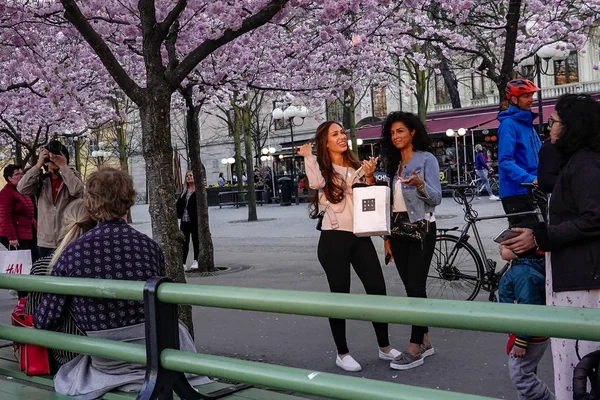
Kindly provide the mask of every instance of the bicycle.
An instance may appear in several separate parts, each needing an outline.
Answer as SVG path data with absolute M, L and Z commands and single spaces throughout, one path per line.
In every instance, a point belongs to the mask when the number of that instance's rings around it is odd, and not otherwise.
M 523 215 L 535 215 L 539 221 L 544 221 L 543 213 L 537 200 L 541 193 L 535 184 L 522 184 L 522 186 L 527 187 L 535 208 L 534 210 L 516 213 L 480 217 L 467 200 L 466 191 L 475 189 L 474 185 L 460 185 L 449 185 L 450 188 L 455 190 L 461 198 L 466 223 L 458 236 L 450 234 L 448 232 L 458 231 L 460 227 L 446 228 L 439 228 L 433 257 L 430 266 L 427 284 L 427 292 L 429 297 L 449 299 L 474 300 L 481 289 L 489 292 L 489 301 L 496 302 L 497 297 L 496 293 L 500 280 L 508 268 L 508 262 L 500 271 L 496 272 L 497 263 L 487 257 L 476 223 L 480 221 L 497 219 Z M 477 245 L 477 249 L 469 243 L 471 227 Z
M 481 192 L 485 189 L 482 182 L 482 178 L 478 177 L 475 171 L 466 171 L 467 182 L 463 185 L 473 186 L 473 188 L 465 189 L 465 197 L 468 203 L 472 202 L 475 196 L 479 197 Z M 498 193 L 499 187 L 497 179 L 493 176 L 489 176 L 488 179 L 490 186 L 492 190 L 492 194 Z M 463 201 L 458 194 L 457 190 L 453 190 L 452 195 L 455 202 L 459 204 Z

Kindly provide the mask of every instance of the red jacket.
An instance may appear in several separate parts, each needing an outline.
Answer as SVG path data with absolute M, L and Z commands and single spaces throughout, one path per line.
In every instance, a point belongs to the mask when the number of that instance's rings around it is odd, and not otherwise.
M 8 240 L 22 239 L 29 240 L 33 240 L 33 228 L 36 223 L 34 216 L 34 206 L 32 201 L 28 196 L 20 194 L 12 183 L 7 183 L 4 188 L 0 191 L 0 236 L 8 238 Z

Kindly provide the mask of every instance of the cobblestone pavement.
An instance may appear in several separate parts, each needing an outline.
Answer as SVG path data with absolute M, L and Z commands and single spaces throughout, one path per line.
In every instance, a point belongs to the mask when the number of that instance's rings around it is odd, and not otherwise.
M 505 351 L 506 335 L 437 328 L 431 328 L 431 336 L 436 352 L 435 356 L 427 358 L 423 366 L 409 371 L 396 371 L 389 368 L 388 363 L 378 359 L 375 336 L 370 323 L 359 321 L 347 321 L 348 342 L 352 355 L 364 366 L 361 373 L 346 373 L 335 366 L 335 349 L 327 321 L 323 318 L 231 310 L 203 307 L 193 307 L 197 346 L 201 352 L 320 371 L 344 374 L 420 386 L 512 399 L 517 398 L 508 377 Z M 315 221 L 308 218 L 308 205 L 288 206 L 268 205 L 258 207 L 259 222 L 247 222 L 247 208 L 210 208 L 210 223 L 217 267 L 229 268 L 228 272 L 205 278 L 193 273 L 188 274 L 188 282 L 196 284 L 231 286 L 234 292 L 236 287 L 256 287 L 328 292 L 326 277 L 315 255 L 319 232 L 315 230 Z M 463 226 L 464 222 L 461 208 L 450 198 L 445 198 L 436 211 L 439 227 Z M 502 219 L 480 223 L 479 228 L 488 256 L 499 262 L 496 245 L 492 240 L 506 225 L 506 221 Z M 389 296 L 405 296 L 402 284 L 394 266 L 383 266 Z M 148 206 L 138 205 L 133 208 L 133 226 L 144 233 L 152 234 Z M 390 343 L 400 350 L 404 349 L 410 335 L 410 326 L 390 325 Z M 480 215 L 502 214 L 502 204 L 483 198 L 472 203 Z M 552 386 L 551 357 L 548 350 L 539 367 L 539 375 Z M 0 291 L 3 323 L 8 322 L 8 315 L 13 306 L 7 291 Z M 365 293 L 359 280 L 353 274 L 352 293 Z M 383 251 L 382 239 L 374 238 L 376 249 Z M 477 301 L 486 301 L 486 293 L 480 293 Z

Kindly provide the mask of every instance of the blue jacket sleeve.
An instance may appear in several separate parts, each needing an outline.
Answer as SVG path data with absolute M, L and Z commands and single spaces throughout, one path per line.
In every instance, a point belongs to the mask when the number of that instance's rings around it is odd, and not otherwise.
M 534 181 L 537 177 L 528 173 L 527 171 L 517 165 L 515 159 L 514 155 L 517 138 L 517 132 L 514 126 L 506 123 L 500 125 L 498 132 L 499 143 L 498 146 L 498 168 L 511 180 L 518 183 L 529 183 Z
M 481 152 L 477 152 L 479 153 L 476 153 L 476 163 L 475 161 L 476 167 L 479 166 L 487 170 L 491 169 L 490 168 L 485 161 L 483 154 Z
M 425 160 L 424 167 L 425 171 L 424 176 L 425 185 L 423 191 L 426 196 L 421 196 L 417 190 L 417 196 L 427 203 L 429 205 L 434 207 L 440 204 L 442 200 L 442 195 L 439 166 L 437 159 L 431 153 L 427 153 Z

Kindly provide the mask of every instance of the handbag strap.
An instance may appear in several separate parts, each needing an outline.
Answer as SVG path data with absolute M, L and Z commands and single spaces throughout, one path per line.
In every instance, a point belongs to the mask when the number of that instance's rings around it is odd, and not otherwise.
M 320 212 L 319 214 L 323 213 L 323 215 L 327 215 L 330 221 L 332 229 L 338 229 L 339 227 L 338 221 L 334 211 L 333 210 L 330 206 L 331 204 L 329 200 L 326 200 L 325 203 L 326 204 L 325 209 Z M 324 192 L 320 192 L 321 195 Z

